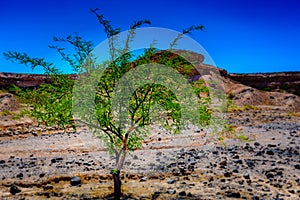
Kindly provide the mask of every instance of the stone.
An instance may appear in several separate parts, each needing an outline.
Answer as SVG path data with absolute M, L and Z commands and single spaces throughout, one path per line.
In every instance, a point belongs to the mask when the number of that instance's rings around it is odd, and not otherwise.
M 71 186 L 77 186 L 81 184 L 81 180 L 80 177 L 76 176 L 75 176 L 71 178 L 70 182 Z
M 142 177 L 140 180 L 140 182 L 144 182 L 148 180 L 148 177 Z
M 35 131 L 33 131 L 32 134 L 34 136 L 38 136 L 38 133 Z
M 152 197 L 152 199 L 155 199 L 159 197 L 161 193 L 162 192 L 157 191 L 155 192 L 154 193 Z
M 274 174 L 269 172 L 270 173 L 266 173 L 266 177 L 269 179 L 274 178 Z
M 21 192 L 21 191 L 16 185 L 12 185 L 10 188 L 10 192 L 13 196 L 14 195 Z
M 249 173 L 246 173 L 242 176 L 246 179 L 250 179 L 250 177 Z
M 53 188 L 54 187 L 50 184 L 46 184 L 43 188 L 45 190 L 52 190 Z
M 239 192 L 233 192 L 229 191 L 227 192 L 226 193 L 227 198 L 228 197 L 237 198 L 241 198 L 241 196 Z
M 225 172 L 224 175 L 226 177 L 231 177 L 232 173 L 230 172 Z
M 218 164 L 221 166 L 226 166 L 227 165 L 227 161 L 225 160 L 223 161 L 222 161 Z
M 175 183 L 175 179 L 171 179 L 166 182 L 169 184 L 174 184 Z
M 235 173 L 239 173 L 239 169 L 238 171 L 239 168 L 237 167 L 233 169 L 232 172 Z
M 168 192 L 166 193 L 171 194 L 175 194 L 176 192 L 176 190 L 170 189 L 166 191 Z
M 260 146 L 260 143 L 256 142 L 255 141 L 254 146 Z
M 24 175 L 22 174 L 24 173 L 20 173 L 16 175 L 17 178 L 22 179 Z
M 266 153 L 268 155 L 274 155 L 274 152 L 271 150 L 267 150 Z
M 181 191 L 180 193 L 179 191 L 179 196 L 186 196 L 186 192 L 185 191 Z

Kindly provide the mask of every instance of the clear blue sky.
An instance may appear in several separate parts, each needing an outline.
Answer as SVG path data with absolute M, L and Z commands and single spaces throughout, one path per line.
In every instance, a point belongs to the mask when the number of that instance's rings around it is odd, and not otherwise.
M 89 8 L 100 8 L 105 17 L 111 20 L 113 25 L 117 26 L 126 31 L 133 20 L 146 19 L 152 20 L 152 26 L 167 28 L 179 31 L 191 25 L 197 24 L 206 26 L 206 32 L 195 32 L 191 37 L 200 43 L 208 52 L 218 67 L 224 68 L 230 72 L 240 73 L 261 72 L 292 71 L 300 71 L 300 1 L 296 0 L 188 0 L 181 1 L 161 0 L 142 1 L 134 0 L 119 1 L 109 0 L 10 0 L 6 1 L 0 0 L 0 22 L 1 26 L 0 37 L 0 72 L 32 73 L 31 69 L 25 66 L 6 61 L 2 53 L 9 50 L 24 52 L 36 57 L 43 57 L 55 62 L 59 60 L 58 54 L 47 46 L 53 44 L 52 40 L 53 36 L 62 37 L 77 32 L 86 39 L 93 40 L 95 45 L 105 39 L 102 27 L 98 23 L 96 17 L 89 12 Z M 42 72 L 38 69 L 35 73 Z

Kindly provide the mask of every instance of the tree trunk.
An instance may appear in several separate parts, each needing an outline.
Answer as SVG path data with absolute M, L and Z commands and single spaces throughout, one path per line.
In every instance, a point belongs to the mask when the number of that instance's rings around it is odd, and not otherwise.
M 120 200 L 121 196 L 121 183 L 120 176 L 120 172 L 118 169 L 118 171 L 112 174 L 113 175 L 114 185 L 114 199 L 116 200 Z

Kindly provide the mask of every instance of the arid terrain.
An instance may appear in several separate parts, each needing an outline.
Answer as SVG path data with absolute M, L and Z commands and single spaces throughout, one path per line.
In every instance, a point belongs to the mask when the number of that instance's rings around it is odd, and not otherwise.
M 234 127 L 234 135 L 217 135 L 211 130 L 191 128 L 176 136 L 171 135 L 158 126 L 152 126 L 151 135 L 144 143 L 142 149 L 135 151 L 128 156 L 122 172 L 122 190 L 124 195 L 123 199 L 238 199 L 261 200 L 300 199 L 300 97 L 296 94 L 281 90 L 263 91 L 241 83 L 227 75 L 223 77 L 226 93 L 230 96 L 231 101 L 224 118 Z M 54 127 L 45 127 L 28 118 L 14 119 L 13 116 L 19 111 L 21 106 L 12 94 L 1 92 L 0 97 L 0 161 L 0 199 L 86 199 L 110 199 L 113 192 L 113 182 L 110 174 L 114 161 L 98 140 L 92 137 L 88 130 L 84 127 L 74 133 L 72 130 L 65 132 Z

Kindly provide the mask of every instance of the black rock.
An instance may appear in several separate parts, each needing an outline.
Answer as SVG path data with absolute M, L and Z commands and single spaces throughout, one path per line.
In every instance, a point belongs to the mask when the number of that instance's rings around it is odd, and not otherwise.
M 176 190 L 170 189 L 166 192 L 169 194 L 175 194 L 176 192 Z
M 32 133 L 33 136 L 38 136 L 38 133 L 34 131 Z
M 260 146 L 260 143 L 256 142 L 255 141 L 254 146 Z
M 148 178 L 146 177 L 144 177 L 140 179 L 140 182 L 144 182 L 148 180 Z
M 231 177 L 232 173 L 230 172 L 225 172 L 224 175 L 226 177 Z
M 237 160 L 233 162 L 237 163 L 235 164 L 243 164 L 243 161 L 240 159 Z
M 270 173 L 266 173 L 266 177 L 269 179 L 274 178 L 274 174 L 269 172 Z
M 70 180 L 70 184 L 73 186 L 76 186 L 81 184 L 81 180 L 80 177 L 76 176 L 72 177 L 72 179 Z
M 56 159 L 54 160 L 58 161 L 62 161 L 64 159 L 60 156 L 54 158 Z
M 23 177 L 23 173 L 19 173 L 19 175 L 18 173 L 16 177 L 20 179 L 24 178 Z
M 274 152 L 271 150 L 267 150 L 266 153 L 268 155 L 274 155 Z
M 47 198 L 50 198 L 51 196 L 52 195 L 48 192 L 46 192 L 42 194 Z
M 83 162 L 83 165 L 88 166 L 92 166 L 92 163 L 87 162 Z
M 155 199 L 160 196 L 161 192 L 155 191 L 157 192 L 154 192 L 153 196 L 152 194 L 152 199 Z
M 222 161 L 218 164 L 221 166 L 226 166 L 227 165 L 227 161 L 225 160 L 223 161 Z
M 246 179 L 250 179 L 250 177 L 249 173 L 246 173 L 242 176 Z
M 175 183 L 175 179 L 171 179 L 166 182 L 169 184 L 174 184 Z
M 262 156 L 264 153 L 264 151 L 259 151 L 254 155 L 257 156 Z
M 239 173 L 239 169 L 238 171 L 239 168 L 237 167 L 233 169 L 232 172 L 235 173 Z
M 48 184 L 43 187 L 45 191 L 46 190 L 52 190 L 53 188 L 54 187 L 50 184 Z
M 269 144 L 266 146 L 271 147 L 276 147 L 278 145 L 274 144 Z
M 181 191 L 180 193 L 179 191 L 179 196 L 186 196 L 186 192 L 185 191 Z
M 226 196 L 229 197 L 237 198 L 241 198 L 241 196 L 239 192 L 234 192 L 228 191 L 227 193 L 226 191 Z
M 4 160 L 0 160 L 0 164 L 5 164 L 6 161 Z
M 300 170 L 300 164 L 296 164 L 294 167 L 299 170 Z
M 14 195 L 21 192 L 21 191 L 16 185 L 12 185 L 10 188 L 10 193 Z
M 245 161 L 248 166 L 248 167 L 252 168 L 256 165 L 255 164 L 252 160 L 248 159 L 245 160 Z
M 288 189 L 289 193 L 294 194 L 295 194 L 295 190 L 289 190 Z
M 188 197 L 192 197 L 193 195 L 189 192 L 187 195 Z

